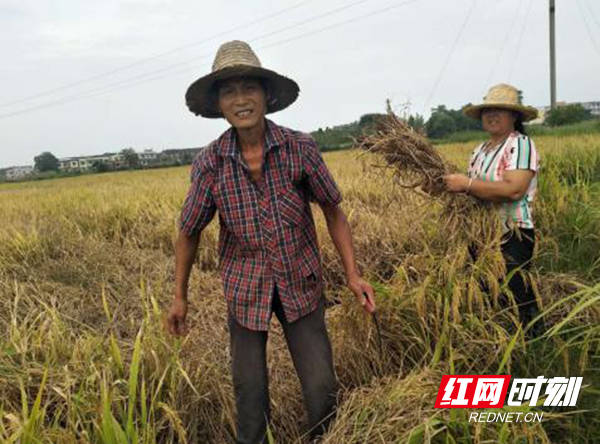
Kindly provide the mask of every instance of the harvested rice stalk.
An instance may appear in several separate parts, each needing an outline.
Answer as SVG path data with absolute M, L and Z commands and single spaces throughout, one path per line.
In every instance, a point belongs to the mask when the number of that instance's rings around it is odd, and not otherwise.
M 492 206 L 467 194 L 448 192 L 443 180 L 444 175 L 457 172 L 458 168 L 444 159 L 428 140 L 391 112 L 387 117 L 380 122 L 375 133 L 358 139 L 359 148 L 379 155 L 386 161 L 386 166 L 392 168 L 400 186 L 412 189 L 419 189 L 427 195 L 440 201 L 443 206 L 441 217 L 450 237 L 465 235 L 471 243 L 481 246 L 489 246 L 499 235 L 499 219 L 494 211 L 490 211 Z

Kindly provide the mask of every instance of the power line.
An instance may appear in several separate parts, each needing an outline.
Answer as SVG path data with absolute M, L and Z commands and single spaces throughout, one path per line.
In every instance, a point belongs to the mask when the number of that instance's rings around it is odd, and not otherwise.
M 316 15 L 290 25 L 285 26 L 277 30 L 266 33 L 252 39 L 250 41 L 254 42 L 281 32 L 289 30 L 306 24 L 314 21 L 321 18 L 331 15 L 336 14 L 342 11 L 358 5 L 370 0 L 360 0 L 337 8 L 336 8 L 321 14 Z
M 581 5 L 581 1 L 577 0 L 577 3 L 580 14 L 583 21 L 590 40 L 596 52 L 600 55 L 600 48 L 593 35 L 586 18 L 585 13 L 582 6 Z
M 173 65 L 169 67 L 136 76 L 136 81 L 131 82 L 132 78 L 127 79 L 108 85 L 102 87 L 87 91 L 83 95 L 77 94 L 53 101 L 13 112 L 0 114 L 0 119 L 6 118 L 27 113 L 33 111 L 63 104 L 79 100 L 98 96 L 151 81 L 158 80 L 179 73 L 187 73 L 192 66 L 177 70 L 173 73 L 149 77 L 146 76 L 172 69 Z M 399 3 L 390 5 L 386 7 L 349 19 L 345 20 L 314 30 L 261 46 L 257 49 L 263 49 L 272 47 L 300 39 L 309 35 L 313 35 L 344 25 L 392 10 L 405 5 L 416 2 L 421 0 L 406 0 Z M 195 59 L 195 63 L 200 59 L 206 58 L 213 54 L 207 54 Z M 176 65 L 188 65 L 193 62 L 183 62 Z M 142 79 L 139 77 L 147 77 Z
M 220 32 L 204 39 L 176 47 L 164 52 L 150 56 L 123 66 L 54 88 L 36 93 L 22 98 L 7 102 L 1 103 L 0 107 L 4 107 L 33 100 L 34 99 L 52 94 L 56 92 L 68 89 L 99 79 L 111 76 L 112 75 L 169 55 L 179 52 L 183 50 L 202 45 L 222 36 L 241 29 L 254 25 L 296 9 L 314 0 L 304 0 L 287 8 L 263 16 L 259 18 L 236 26 L 225 31 Z
M 595 12 L 590 2 L 585 2 L 586 6 L 587 6 L 594 21 L 600 30 L 600 22 L 597 17 Z
M 191 60 L 171 64 L 164 67 L 136 75 L 89 90 L 81 92 L 84 94 L 92 93 L 116 86 L 119 86 L 132 81 L 148 78 L 155 79 L 155 74 L 169 71 L 175 68 L 180 68 L 184 66 L 194 66 L 196 62 L 212 55 L 212 53 L 205 53 Z M 306 24 L 314 21 L 343 11 L 350 8 L 371 0 L 359 0 L 352 3 L 344 5 L 322 13 L 314 15 L 308 18 L 290 25 L 258 35 L 249 41 L 254 42 L 271 36 Z M 0 115 L 0 117 L 11 115 L 17 115 L 29 110 L 38 109 L 37 105 L 25 109 Z M 51 93 L 33 96 L 28 99 L 23 99 L 17 102 L 29 101 L 33 97 L 38 97 Z M 53 104 L 63 103 L 62 98 L 51 102 Z M 54 93 L 58 90 L 66 89 L 66 86 L 53 90 Z M 45 108 L 47 104 L 41 104 L 39 108 Z M 76 81 L 73 85 L 83 83 Z M 272 13 L 269 17 L 273 17 Z
M 270 44 L 265 45 L 259 48 L 263 49 L 297 40 L 303 37 L 310 35 L 314 35 L 334 28 L 361 20 L 372 16 L 381 14 L 405 5 L 416 2 L 421 0 L 406 0 L 396 4 L 394 4 L 384 8 L 359 16 L 330 25 L 316 30 L 312 30 L 305 33 Z
M 514 69 L 520 53 L 522 40 L 528 23 L 528 20 L 533 3 L 533 0 L 529 0 L 528 7 L 526 11 L 525 18 L 521 28 L 521 32 L 520 32 L 514 57 L 511 58 L 511 64 L 509 72 L 508 79 L 509 83 L 511 82 Z
M 486 88 L 489 87 L 494 73 L 498 70 L 498 65 L 502 58 L 507 42 L 512 34 L 512 32 L 517 21 L 521 7 L 523 3 L 521 0 L 517 0 L 518 5 L 516 9 L 510 26 L 503 40 L 501 45 L 500 50 L 496 57 L 491 64 L 490 72 L 489 73 L 484 87 Z
M 430 92 L 424 105 L 423 112 L 425 112 L 430 103 L 433 96 L 437 88 L 448 65 L 450 60 L 464 30 L 471 15 L 473 11 L 475 6 L 476 0 L 473 0 L 466 16 L 460 27 L 456 37 L 453 42 L 450 50 L 447 54 L 447 56 L 440 70 L 432 88 Z
M 290 25 L 285 26 L 278 29 L 261 34 L 249 40 L 253 43 L 266 38 L 304 25 L 325 17 L 336 14 L 350 8 L 371 0 L 359 0 L 352 3 L 335 8 L 324 13 L 318 14 Z M 159 69 L 144 73 L 135 76 L 106 86 L 120 85 L 127 81 L 142 79 L 150 75 L 153 79 L 155 74 L 171 70 L 171 69 L 193 64 L 195 66 L 197 61 L 204 59 L 213 55 L 213 53 L 211 52 L 200 55 L 193 60 L 175 63 Z M 275 45 L 281 43 L 275 41 Z M 263 47 L 268 47 L 272 45 L 267 45 Z M 295 38 L 289 39 L 294 40 Z

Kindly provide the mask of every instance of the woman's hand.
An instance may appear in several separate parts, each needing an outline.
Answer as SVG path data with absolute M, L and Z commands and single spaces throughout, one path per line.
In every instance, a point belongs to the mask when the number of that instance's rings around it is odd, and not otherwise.
M 466 191 L 468 187 L 469 179 L 466 175 L 460 174 L 449 174 L 442 177 L 447 187 L 448 191 L 457 193 Z

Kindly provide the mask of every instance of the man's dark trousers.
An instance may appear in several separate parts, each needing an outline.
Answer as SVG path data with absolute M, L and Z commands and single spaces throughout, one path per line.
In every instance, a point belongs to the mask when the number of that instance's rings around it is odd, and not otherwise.
M 287 323 L 276 287 L 273 296 L 272 309 L 281 323 L 286 341 L 297 373 L 301 383 L 305 407 L 308 414 L 309 433 L 311 438 L 321 435 L 325 431 L 335 412 L 338 384 L 334 372 L 331 347 L 326 328 L 324 317 L 325 309 L 323 296 L 317 309 L 292 323 Z M 258 444 L 266 442 L 266 425 L 270 417 L 270 411 L 266 354 L 267 331 L 255 331 L 244 328 L 228 313 L 228 321 L 230 336 L 230 349 L 232 361 L 232 374 L 237 413 L 237 444 Z

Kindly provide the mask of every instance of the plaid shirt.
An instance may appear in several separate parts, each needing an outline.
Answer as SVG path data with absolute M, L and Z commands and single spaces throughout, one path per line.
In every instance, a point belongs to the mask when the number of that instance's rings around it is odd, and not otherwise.
M 342 199 L 337 187 L 325 164 L 316 144 L 310 135 L 281 127 L 266 118 L 266 128 L 263 163 L 263 178 L 257 183 L 253 181 L 248 168 L 242 157 L 235 130 L 231 128 L 197 154 L 192 166 L 191 183 L 181 214 L 180 229 L 188 236 L 201 231 L 212 219 L 218 209 L 220 226 L 219 241 L 219 262 L 228 308 L 240 324 L 251 330 L 268 330 L 271 313 L 273 286 L 277 285 L 286 320 L 292 322 L 316 309 L 323 292 L 322 271 L 315 227 L 309 200 L 324 205 L 337 205 Z

